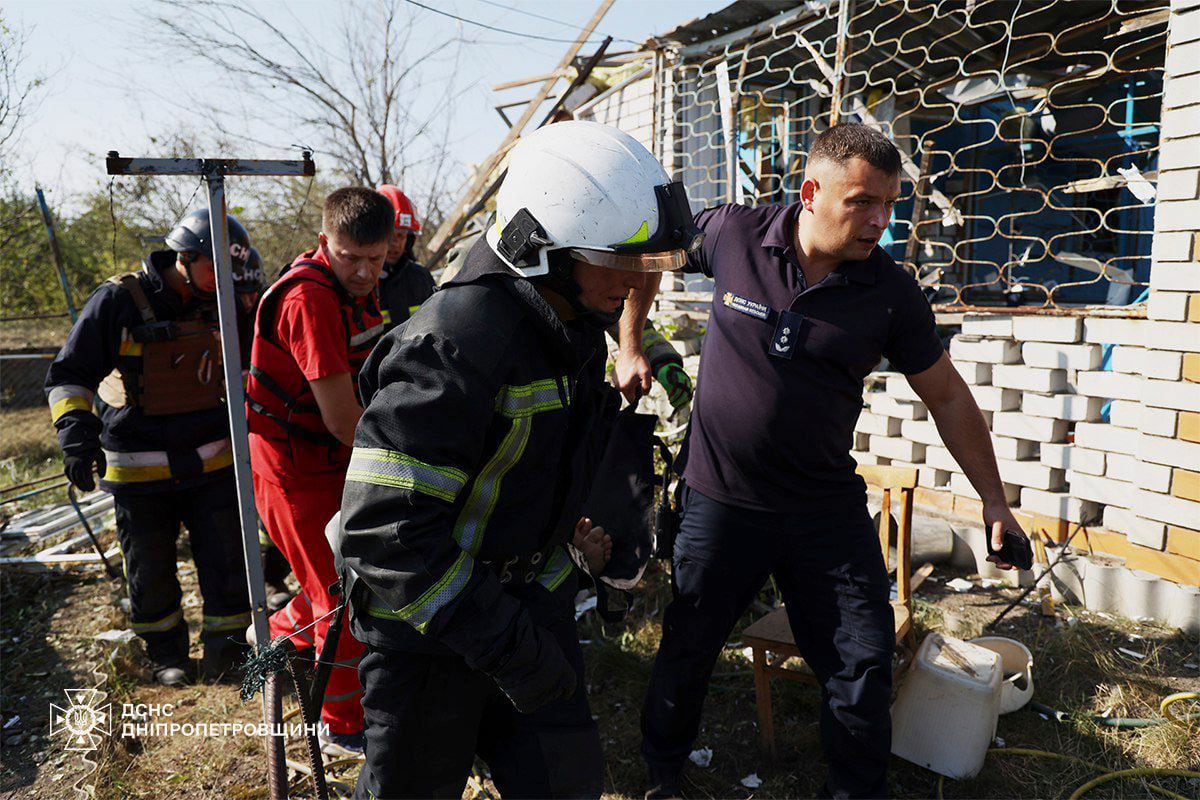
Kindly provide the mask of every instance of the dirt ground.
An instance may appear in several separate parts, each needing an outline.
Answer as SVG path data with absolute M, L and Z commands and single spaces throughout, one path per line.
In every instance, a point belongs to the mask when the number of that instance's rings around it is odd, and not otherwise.
M 0 575 L 0 707 L 4 722 L 0 798 L 69 797 L 76 782 L 93 785 L 96 798 L 266 798 L 265 762 L 260 741 L 244 736 L 121 736 L 121 710 L 124 703 L 171 704 L 173 716 L 149 720 L 175 723 L 258 722 L 262 707 L 258 699 L 242 705 L 233 685 L 202 685 L 173 690 L 148 684 L 140 667 L 92 638 L 103 631 L 128 627 L 120 607 L 121 587 L 98 570 L 35 574 L 6 571 Z M 1053 620 L 1022 604 L 995 632 L 1024 641 L 1035 652 L 1035 700 L 1070 713 L 1157 718 L 1159 699 L 1172 692 L 1200 690 L 1198 642 L 1176 631 L 1061 607 Z M 817 727 L 819 695 L 813 687 L 773 681 L 779 759 L 772 765 L 758 753 L 752 672 L 735 634 L 715 672 L 698 746 L 714 751 L 708 768 L 688 767 L 683 788 L 687 797 L 812 797 L 820 787 L 823 770 Z M 604 628 L 590 613 L 581 621 L 593 713 L 597 715 L 606 754 L 606 797 L 640 797 L 646 788 L 639 751 L 638 713 L 660 630 L 661 609 L 670 595 L 666 574 L 653 564 L 628 622 L 621 628 Z M 1200 726 L 1161 725 L 1121 731 L 1085 721 L 1055 722 L 1027 709 L 1001 717 L 997 734 L 1005 749 L 1032 748 L 1088 761 L 1106 770 L 1147 767 L 1196 769 L 1200 762 Z M 1003 753 L 989 755 L 981 775 L 970 781 L 944 781 L 945 798 L 1066 797 L 1100 771 L 1077 762 Z M 973 576 L 940 566 L 915 595 L 918 634 L 939 629 L 964 638 L 975 635 L 1016 595 L 1015 589 L 979 587 L 960 595 L 945 586 L 949 578 Z M 64 749 L 64 737 L 49 735 L 50 704 L 68 705 L 64 689 L 99 687 L 113 712 L 116 733 L 103 738 L 95 765 Z M 939 776 L 895 758 L 891 775 L 893 794 L 900 798 L 936 797 Z M 185 549 L 181 569 L 187 618 L 197 641 L 200 610 L 194 572 Z M 1120 780 L 1088 792 L 1088 798 L 1151 797 L 1142 780 Z M 1200 798 L 1200 781 L 1156 777 L 1152 782 L 1185 798 Z M 356 766 L 334 769 L 333 777 L 347 787 L 353 784 Z M 753 791 L 740 782 L 754 773 L 763 782 Z M 311 796 L 311 785 L 301 782 L 292 796 Z M 289 757 L 304 761 L 298 742 L 290 744 Z M 1118 646 L 1146 656 L 1141 659 L 1119 653 Z M 464 798 L 483 794 L 468 786 Z

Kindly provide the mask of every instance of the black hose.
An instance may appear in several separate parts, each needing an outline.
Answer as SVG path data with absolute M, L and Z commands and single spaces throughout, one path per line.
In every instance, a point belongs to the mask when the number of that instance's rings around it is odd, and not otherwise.
M 285 737 L 277 729 L 282 726 L 282 695 L 280 691 L 278 673 L 272 673 L 267 677 L 264 689 L 264 701 L 269 714 L 269 724 L 272 730 L 268 733 L 267 746 L 268 778 L 269 796 L 271 800 L 287 800 L 288 794 L 287 769 L 285 747 Z

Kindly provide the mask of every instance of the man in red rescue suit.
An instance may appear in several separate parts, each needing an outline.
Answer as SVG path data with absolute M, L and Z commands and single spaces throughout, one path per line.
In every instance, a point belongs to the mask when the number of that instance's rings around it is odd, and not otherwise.
M 395 222 L 392 207 L 383 196 L 371 189 L 351 187 L 332 192 L 324 203 L 319 248 L 301 254 L 268 289 L 260 304 L 253 342 L 247 400 L 256 503 L 265 528 L 292 567 L 302 590 L 269 620 L 272 638 L 287 637 L 296 648 L 322 647 L 336 599 L 328 590 L 337 580 L 332 553 L 323 533 L 326 523 L 339 510 L 355 429 L 363 410 L 356 389 L 359 369 L 384 328 L 374 292 Z M 361 686 L 354 668 L 364 650 L 346 628 L 338 642 L 337 661 L 344 666 L 332 670 L 322 708 L 322 745 L 327 754 L 361 753 L 362 729 Z
M 414 242 L 421 226 L 412 203 L 399 188 L 391 185 L 380 185 L 377 190 L 389 200 L 395 211 L 395 227 L 389 245 L 384 269 L 380 276 L 378 295 L 386 331 L 408 319 L 437 289 L 435 282 L 425 266 L 416 261 L 413 255 Z
M 250 616 L 224 389 L 209 211 L 188 213 L 165 238 L 170 250 L 155 251 L 145 259 L 142 270 L 110 278 L 93 293 L 49 369 L 45 386 L 69 481 L 81 491 L 94 490 L 93 468 L 99 476 L 101 489 L 112 493 L 130 599 L 132 629 L 143 639 L 155 679 L 163 685 L 182 685 L 192 677 L 187 626 L 181 610 L 181 590 L 176 571 L 176 543 L 181 523 L 186 526 L 203 599 L 201 677 L 211 680 L 232 672 L 245 655 L 244 631 Z M 230 252 L 236 272 L 249 256 L 249 237 L 237 220 L 228 217 Z

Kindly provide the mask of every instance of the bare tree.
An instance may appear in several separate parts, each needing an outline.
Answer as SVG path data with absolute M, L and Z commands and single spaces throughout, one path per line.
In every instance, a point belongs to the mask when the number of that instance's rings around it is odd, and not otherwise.
M 340 5 L 341 18 L 325 27 L 317 39 L 284 4 L 272 4 L 260 10 L 251 5 L 220 0 L 156 0 L 154 18 L 164 52 L 183 54 L 219 70 L 248 112 L 290 138 L 281 141 L 311 144 L 339 177 L 366 185 L 397 183 L 418 202 L 427 221 L 435 225 L 446 202 L 442 197 L 459 166 L 449 151 L 450 116 L 446 105 L 467 89 L 457 87 L 458 64 L 464 39 L 457 34 L 431 41 L 403 0 L 355 0 Z M 243 120 L 230 114 L 228 105 L 212 108 L 226 136 L 248 139 Z M 415 112 L 411 98 L 434 91 L 440 99 L 423 118 Z
M 25 67 L 26 55 L 25 48 L 28 41 L 28 31 L 17 31 L 0 15 L 0 171 L 10 162 L 12 149 L 19 137 L 24 124 L 35 110 L 40 100 L 39 91 L 45 82 L 42 76 L 31 77 L 26 74 Z

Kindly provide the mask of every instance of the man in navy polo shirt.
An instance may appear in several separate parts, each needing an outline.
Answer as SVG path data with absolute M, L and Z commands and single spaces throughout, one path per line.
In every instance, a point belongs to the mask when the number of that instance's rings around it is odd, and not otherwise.
M 643 754 L 650 766 L 651 796 L 678 796 L 680 772 L 695 741 L 711 670 L 734 625 L 771 574 L 777 578 L 798 648 L 823 685 L 820 734 L 829 769 L 823 793 L 833 797 L 886 797 L 890 737 L 889 707 L 894 636 L 888 579 L 856 464 L 849 453 L 866 375 L 884 358 L 904 374 L 932 413 L 942 438 L 984 501 L 984 518 L 999 549 L 1002 529 L 1022 530 L 1007 507 L 985 420 L 935 332 L 934 316 L 916 281 L 877 246 L 900 190 L 901 155 L 887 138 L 862 124 L 842 124 L 818 136 L 810 153 L 799 202 L 786 206 L 722 206 L 699 213 L 697 222 L 707 236 L 688 264 L 715 279 L 713 308 L 703 344 L 698 386 L 687 447 L 685 512 L 674 555 L 675 598 L 665 612 L 662 640 L 642 712 Z M 643 364 L 626 356 L 617 373 L 618 383 L 630 396 L 645 384 Z

